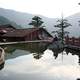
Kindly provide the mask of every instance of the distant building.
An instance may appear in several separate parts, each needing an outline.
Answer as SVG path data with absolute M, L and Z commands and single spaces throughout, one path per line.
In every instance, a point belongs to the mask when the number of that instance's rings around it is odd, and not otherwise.
M 0 28 L 1 31 L 2 29 L 4 31 L 2 35 L 1 33 L 0 39 L 1 37 L 1 41 L 9 42 L 22 41 L 26 41 L 39 40 L 46 40 L 51 38 L 52 39 L 53 38 L 52 35 L 51 35 L 43 28 L 35 28 L 21 29 L 16 29 L 12 27 L 14 26 L 9 26 L 5 28 L 1 28 L 3 29 Z
M 0 25 L 0 30 L 3 30 L 10 31 L 14 29 L 16 29 L 16 28 L 9 24 L 4 24 L 6 25 Z

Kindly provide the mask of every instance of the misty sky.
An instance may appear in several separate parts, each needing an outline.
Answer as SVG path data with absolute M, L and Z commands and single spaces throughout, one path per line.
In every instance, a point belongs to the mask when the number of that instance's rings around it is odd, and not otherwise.
M 33 14 L 37 14 L 49 17 L 53 18 L 60 17 L 61 17 L 62 12 L 64 15 L 64 17 L 71 15 L 75 13 L 80 12 L 80 5 L 77 4 L 80 2 L 80 0 L 0 0 L 0 8 L 12 9 L 17 11 L 30 13 Z

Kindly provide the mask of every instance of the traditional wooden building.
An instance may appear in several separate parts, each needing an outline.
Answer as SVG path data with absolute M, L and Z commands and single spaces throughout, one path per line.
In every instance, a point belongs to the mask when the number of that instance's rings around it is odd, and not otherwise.
M 80 48 L 80 36 L 79 38 L 71 37 L 66 37 L 65 39 L 65 43 L 66 45 L 79 46 Z
M 9 42 L 22 41 L 27 41 L 38 40 L 42 40 L 53 39 L 52 35 L 51 35 L 43 28 L 29 28 L 27 29 L 13 29 L 3 34 L 1 37 L 2 40 L 1 41 Z
M 3 30 L 8 31 L 12 31 L 13 29 L 17 29 L 16 28 L 9 24 L 4 24 L 6 25 L 0 25 L 0 31 Z

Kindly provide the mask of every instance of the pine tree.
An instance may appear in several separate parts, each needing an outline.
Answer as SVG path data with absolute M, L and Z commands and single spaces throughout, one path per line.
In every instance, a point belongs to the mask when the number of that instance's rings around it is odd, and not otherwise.
M 29 24 L 29 25 L 33 25 L 34 27 L 39 28 L 44 22 L 41 20 L 43 19 L 38 16 L 34 16 L 32 19 L 32 20 Z
M 64 19 L 63 20 L 63 16 L 62 19 L 58 20 L 56 25 L 53 26 L 59 28 L 59 30 L 51 32 L 54 33 L 56 32 L 58 35 L 58 36 L 60 39 L 62 43 L 63 46 L 64 44 L 64 37 L 66 33 L 70 33 L 66 31 L 63 30 L 66 28 L 72 25 L 69 23 L 68 24 L 68 20 Z

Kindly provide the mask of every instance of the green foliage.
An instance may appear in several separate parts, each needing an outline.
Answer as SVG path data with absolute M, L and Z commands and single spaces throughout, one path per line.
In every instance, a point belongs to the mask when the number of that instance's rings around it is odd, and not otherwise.
M 32 20 L 29 24 L 29 25 L 33 25 L 35 27 L 39 27 L 44 23 L 40 17 L 36 16 L 35 15 L 32 19 Z
M 63 45 L 64 43 L 64 39 L 65 35 L 69 33 L 69 32 L 63 30 L 66 28 L 72 25 L 69 23 L 68 24 L 68 20 L 64 19 L 63 20 L 63 16 L 62 19 L 58 20 L 56 25 L 53 26 L 59 28 L 59 30 L 51 32 L 53 33 L 57 33 L 58 37 L 62 42 Z
M 69 26 L 70 26 L 72 25 L 67 22 L 69 21 L 65 19 L 61 19 L 57 21 L 58 23 L 58 24 L 54 26 L 60 28 L 65 28 Z

